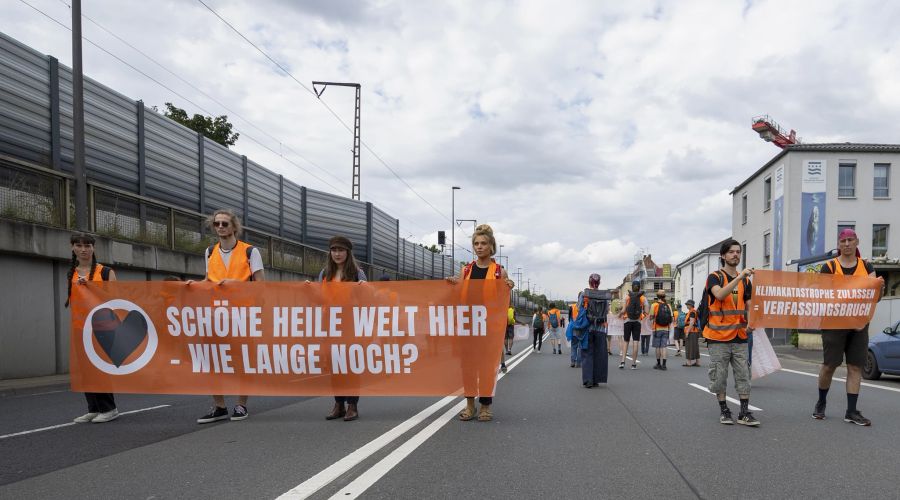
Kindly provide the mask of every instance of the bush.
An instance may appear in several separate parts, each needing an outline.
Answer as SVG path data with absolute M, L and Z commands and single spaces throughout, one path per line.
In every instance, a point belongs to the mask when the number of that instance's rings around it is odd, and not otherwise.
M 791 338 L 790 342 L 795 348 L 799 346 L 799 333 L 795 330 L 793 330 L 791 334 Z

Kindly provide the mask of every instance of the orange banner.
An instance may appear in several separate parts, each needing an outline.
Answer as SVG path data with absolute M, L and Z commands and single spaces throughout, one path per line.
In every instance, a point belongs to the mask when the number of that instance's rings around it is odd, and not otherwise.
M 780 328 L 806 330 L 860 329 L 870 322 L 875 310 L 881 286 L 880 281 L 870 277 L 840 276 L 827 274 L 761 270 L 755 272 L 753 278 L 753 293 L 749 321 L 753 328 Z
M 71 389 L 88 392 L 259 395 L 386 395 L 446 396 L 464 389 L 466 395 L 493 395 L 507 318 L 509 290 L 500 280 L 476 280 L 452 284 L 442 281 L 343 283 L 255 282 L 226 284 L 166 282 L 107 282 L 73 286 L 71 346 Z

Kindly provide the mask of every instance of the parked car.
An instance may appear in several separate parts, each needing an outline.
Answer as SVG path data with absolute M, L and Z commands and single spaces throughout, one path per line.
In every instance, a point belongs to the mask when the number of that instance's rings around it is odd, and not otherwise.
M 869 347 L 865 364 L 863 371 L 863 378 L 870 380 L 876 380 L 880 378 L 882 374 L 900 375 L 900 321 L 892 327 L 889 326 L 869 340 Z

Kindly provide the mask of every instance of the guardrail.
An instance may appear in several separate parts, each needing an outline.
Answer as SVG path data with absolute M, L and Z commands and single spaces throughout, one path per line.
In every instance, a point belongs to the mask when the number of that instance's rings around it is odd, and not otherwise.
M 116 240 L 141 243 L 187 253 L 200 254 L 216 239 L 206 230 L 204 214 L 185 210 L 163 202 L 97 183 L 88 182 L 89 223 L 91 232 Z M 73 175 L 0 155 L 0 217 L 66 229 L 74 228 Z M 251 228 L 245 230 L 243 239 L 259 249 L 265 266 L 315 277 L 325 264 L 328 252 L 304 244 Z M 361 262 L 364 271 L 371 280 L 386 278 L 393 280 L 409 280 L 418 278 L 369 263 Z

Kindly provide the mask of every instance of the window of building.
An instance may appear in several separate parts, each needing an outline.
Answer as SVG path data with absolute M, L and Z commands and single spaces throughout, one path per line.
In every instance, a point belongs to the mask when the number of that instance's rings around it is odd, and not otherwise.
M 659 281 L 657 281 L 653 283 L 654 287 L 654 290 L 663 290 L 664 288 L 664 283 Z
M 764 179 L 764 212 L 771 209 L 772 193 L 772 181 L 771 177 Z
M 695 273 L 694 268 L 694 264 L 691 264 L 690 284 L 691 285 L 693 286 L 695 281 L 695 276 L 694 278 Z
M 746 242 L 745 242 L 741 244 L 742 250 L 742 257 L 741 264 L 742 268 L 746 268 L 747 252 L 747 246 Z
M 874 189 L 873 196 L 876 198 L 887 198 L 890 196 L 889 187 L 890 164 L 874 164 Z
M 748 202 L 748 198 L 747 194 L 743 194 L 742 197 L 742 224 L 746 225 L 747 223 Z
M 771 262 L 771 234 L 768 232 L 763 234 L 763 246 L 764 244 L 763 253 L 763 266 L 769 266 Z
M 873 257 L 882 257 L 887 255 L 887 248 L 889 225 L 885 224 L 875 224 L 873 227 L 872 254 Z
M 855 231 L 855 222 L 841 221 L 839 221 L 837 227 L 837 232 L 838 236 L 844 229 L 850 229 Z
M 855 181 L 856 165 L 851 163 L 841 163 L 839 166 L 839 181 L 838 196 L 851 198 L 856 196 L 855 193 Z

